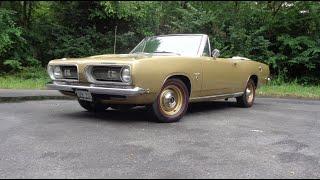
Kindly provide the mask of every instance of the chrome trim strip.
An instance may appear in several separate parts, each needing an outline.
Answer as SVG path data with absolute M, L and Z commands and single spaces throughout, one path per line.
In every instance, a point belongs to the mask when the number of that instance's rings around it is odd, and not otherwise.
M 211 46 L 209 38 L 209 36 L 207 36 L 207 40 L 209 45 L 209 54 L 210 52 L 209 57 L 212 57 L 212 53 Z
M 130 88 L 131 89 L 119 88 L 114 88 L 102 87 L 92 86 L 74 85 L 67 85 L 50 83 L 48 85 L 47 83 L 47 88 L 53 90 L 57 90 L 74 92 L 75 89 L 82 89 L 87 90 L 92 93 L 97 94 L 115 95 L 134 96 L 140 95 L 148 92 L 142 88 L 138 87 Z
M 139 44 L 135 46 L 134 49 L 132 49 L 129 53 L 129 54 L 133 54 L 133 53 L 141 43 L 143 43 L 146 38 L 144 38 L 138 43 Z
M 205 46 L 208 40 L 207 38 L 209 37 L 206 35 L 202 35 L 201 41 L 198 48 L 197 56 L 200 57 L 202 56 Z
M 55 81 L 66 82 L 79 82 L 79 80 L 71 79 L 54 79 Z
M 157 37 L 170 36 L 203 36 L 207 34 L 166 34 L 164 35 L 156 35 Z M 152 37 L 156 37 L 154 36 L 149 36 Z
M 224 94 L 218 95 L 208 96 L 198 97 L 190 98 L 190 100 L 194 100 L 209 99 L 213 98 L 228 97 L 238 97 L 243 95 L 245 93 L 241 92 L 236 92 L 238 93 L 228 94 Z

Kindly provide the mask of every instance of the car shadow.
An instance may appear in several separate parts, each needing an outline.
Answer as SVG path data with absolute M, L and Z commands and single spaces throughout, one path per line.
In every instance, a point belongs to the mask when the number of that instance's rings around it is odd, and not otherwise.
M 89 112 L 84 110 L 80 112 L 76 112 L 61 114 L 61 116 L 69 118 L 80 121 L 95 121 L 99 120 L 100 121 L 116 122 L 157 122 L 145 106 L 139 106 L 132 109 L 124 111 L 115 110 L 110 108 L 103 112 Z M 238 107 L 235 102 L 223 101 L 212 101 L 208 102 L 190 103 L 186 115 L 191 114 L 210 111 L 211 112 L 234 107 Z
M 194 113 L 210 111 L 214 111 L 231 108 L 239 107 L 237 103 L 236 102 L 224 101 L 209 101 L 207 102 L 203 102 L 191 103 L 189 104 L 188 113 Z
M 95 121 L 100 120 L 98 121 L 118 122 L 144 122 L 151 121 L 151 117 L 150 119 L 148 115 L 145 107 L 136 107 L 134 108 L 129 110 L 123 111 L 116 110 L 109 108 L 106 111 L 102 112 L 89 112 L 84 110 L 80 112 L 74 112 L 66 114 L 63 114 L 63 116 L 67 116 L 69 118 L 78 120 L 83 121 Z

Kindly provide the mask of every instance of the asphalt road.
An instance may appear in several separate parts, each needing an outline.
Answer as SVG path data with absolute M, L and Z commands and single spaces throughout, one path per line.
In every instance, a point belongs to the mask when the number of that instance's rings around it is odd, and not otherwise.
M 134 109 L 128 112 L 121 112 L 110 109 L 106 113 L 94 114 L 85 111 L 73 100 L 54 100 L 32 101 L 0 104 L 0 178 L 320 178 L 320 101 L 275 99 L 269 98 L 257 98 L 254 107 L 247 109 L 236 107 L 234 102 L 221 102 L 200 103 L 192 105 L 186 116 L 178 123 L 165 124 L 150 122 L 143 108 Z
M 7 97 L 17 98 L 18 97 L 44 97 L 44 96 L 48 97 L 59 96 L 63 97 L 64 95 L 59 92 L 60 91 L 54 90 L 45 90 L 27 89 L 0 89 L 0 98 Z

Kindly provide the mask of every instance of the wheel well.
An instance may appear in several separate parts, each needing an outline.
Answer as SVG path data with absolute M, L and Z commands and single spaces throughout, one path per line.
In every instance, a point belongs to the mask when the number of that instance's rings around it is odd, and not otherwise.
M 187 87 L 189 93 L 189 97 L 191 93 L 191 83 L 188 77 L 187 77 L 183 75 L 175 75 L 168 78 L 169 79 L 175 78 L 179 79 L 184 82 L 184 83 Z
M 251 79 L 254 81 L 256 88 L 258 84 L 258 76 L 256 75 L 251 75 L 250 78 Z

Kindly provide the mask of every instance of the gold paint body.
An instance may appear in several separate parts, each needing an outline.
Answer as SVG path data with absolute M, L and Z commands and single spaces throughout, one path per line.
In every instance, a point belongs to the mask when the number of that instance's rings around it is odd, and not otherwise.
M 115 55 L 101 55 L 82 58 L 76 58 L 58 59 L 50 61 L 48 65 L 57 65 L 64 64 L 77 65 L 78 67 L 79 83 L 89 84 L 85 76 L 85 68 L 89 65 L 114 64 L 131 65 L 132 82 L 132 86 L 142 88 L 150 92 L 137 96 L 129 97 L 124 100 L 103 100 L 102 102 L 110 104 L 131 104 L 140 105 L 153 103 L 158 95 L 165 81 L 169 78 L 175 75 L 179 75 L 187 77 L 191 82 L 190 102 L 201 101 L 207 100 L 199 98 L 200 97 L 237 93 L 246 91 L 245 90 L 247 82 L 252 75 L 256 75 L 258 78 L 258 87 L 266 83 L 269 76 L 269 67 L 265 64 L 250 60 L 243 60 L 227 58 L 199 57 L 169 56 L 153 56 L 149 55 L 121 54 Z

